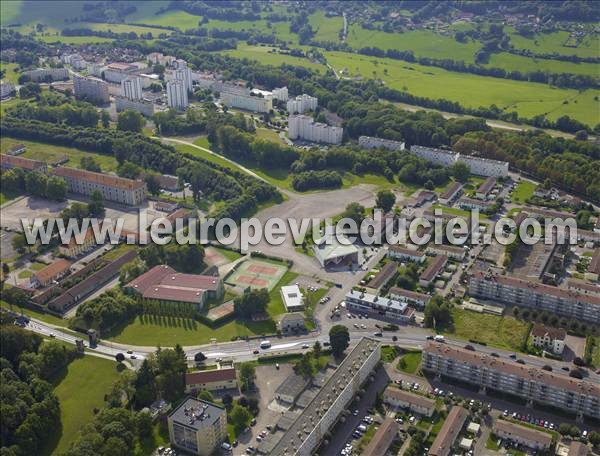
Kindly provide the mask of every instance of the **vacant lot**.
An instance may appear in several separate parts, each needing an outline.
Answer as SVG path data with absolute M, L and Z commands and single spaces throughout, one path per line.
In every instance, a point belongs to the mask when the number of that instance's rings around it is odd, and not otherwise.
M 486 314 L 482 314 L 457 308 L 452 309 L 453 327 L 448 329 L 443 333 L 467 340 L 475 340 L 478 342 L 504 349 L 516 351 L 520 349 L 522 342 L 528 337 L 529 324 L 507 316 L 499 316 Z
M 57 454 L 66 451 L 80 428 L 93 419 L 94 409 L 104 407 L 104 397 L 109 391 L 113 383 L 117 379 L 118 375 L 115 362 L 91 356 L 85 356 L 70 363 L 57 377 L 53 382 L 55 386 L 54 391 L 60 401 L 61 419 L 61 426 L 55 440 L 48 449 L 47 454 Z
M 51 163 L 66 156 L 69 159 L 65 166 L 80 168 L 80 160 L 84 157 L 92 157 L 100 166 L 103 172 L 115 171 L 117 167 L 117 160 L 112 156 L 88 152 L 75 148 L 58 146 L 32 141 L 27 141 L 5 137 L 0 138 L 0 151 L 5 154 L 8 149 L 16 144 L 24 144 L 27 148 L 25 153 L 21 156 L 27 158 L 40 160 Z
M 537 187 L 535 183 L 528 181 L 520 181 L 512 194 L 512 198 L 511 198 L 514 203 L 525 203 L 528 199 L 532 197 L 534 192 Z
M 507 112 L 517 111 L 521 116 L 530 118 L 542 114 L 554 121 L 560 116 L 567 115 L 590 125 L 595 125 L 598 121 L 599 102 L 593 98 L 599 95 L 600 91 L 590 89 L 579 92 L 575 90 L 553 88 L 543 84 L 509 80 L 452 72 L 439 68 L 429 67 L 393 59 L 379 58 L 340 52 L 324 52 L 328 61 L 337 71 L 344 70 L 350 76 L 374 77 L 382 79 L 389 87 L 416 95 L 436 99 L 441 98 L 457 102 L 469 107 L 490 106 L 494 104 Z

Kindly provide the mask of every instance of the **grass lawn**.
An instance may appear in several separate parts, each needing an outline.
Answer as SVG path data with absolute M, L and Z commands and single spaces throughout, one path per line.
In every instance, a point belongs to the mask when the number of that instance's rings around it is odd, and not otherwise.
M 229 262 L 232 262 L 242 257 L 242 256 L 243 255 L 238 252 L 232 250 L 214 246 L 215 245 L 211 245 L 210 247 L 215 250 L 229 260 Z
M 597 57 L 600 46 L 600 37 L 596 34 L 588 34 L 576 47 L 568 46 L 564 44 L 570 44 L 568 31 L 558 31 L 550 33 L 541 33 L 535 34 L 532 38 L 523 36 L 518 34 L 514 30 L 509 28 L 510 42 L 515 48 L 531 50 L 537 53 L 543 54 L 555 52 L 562 55 L 576 55 L 582 57 Z
M 119 343 L 152 346 L 160 345 L 165 346 L 173 346 L 178 343 L 182 345 L 198 345 L 210 343 L 211 338 L 216 338 L 218 342 L 226 342 L 235 337 L 249 336 L 274 333 L 276 330 L 274 322 L 270 320 L 261 322 L 249 322 L 237 320 L 230 321 L 217 327 L 212 328 L 202 323 L 189 319 L 182 318 L 150 315 L 137 316 L 136 318 L 121 328 L 114 329 L 107 338 Z
M 340 42 L 339 35 L 343 28 L 343 17 L 341 16 L 327 17 L 324 11 L 317 11 L 308 17 L 310 25 L 315 32 L 314 40 L 319 41 L 325 41 Z
M 0 205 L 2 205 L 7 202 L 15 198 L 20 195 L 10 193 L 5 191 L 0 191 Z
M 207 136 L 204 135 L 200 137 L 193 142 L 194 144 L 205 148 L 210 149 L 210 144 L 208 140 Z
M 499 451 L 501 446 L 497 443 L 499 439 L 492 434 L 490 434 L 486 443 L 486 449 L 489 449 L 495 451 Z
M 112 261 L 116 259 L 125 253 L 137 247 L 134 245 L 130 245 L 122 243 L 115 246 L 113 246 L 111 250 L 106 253 L 103 257 L 105 260 Z
M 61 427 L 54 440 L 47 450 L 46 454 L 57 454 L 65 451 L 81 427 L 93 419 L 93 408 L 101 408 L 104 404 L 104 396 L 118 377 L 117 364 L 108 360 L 91 356 L 85 356 L 72 362 L 53 379 L 54 391 L 60 401 L 61 419 Z
M 417 370 L 421 362 L 421 351 L 416 351 L 412 352 L 409 352 L 402 356 L 399 361 L 397 366 L 397 370 L 411 374 L 414 374 Z
M 495 104 L 501 109 L 507 112 L 517 111 L 520 116 L 529 118 L 543 113 L 548 119 L 555 120 L 561 116 L 566 115 L 593 126 L 597 123 L 599 106 L 600 102 L 594 99 L 600 92 L 594 88 L 582 91 L 554 88 L 544 84 L 509 80 L 448 71 L 440 68 L 430 67 L 398 60 L 360 55 L 343 52 L 324 52 L 329 64 L 337 70 L 346 69 L 349 76 L 360 76 L 368 78 L 380 78 L 391 88 L 407 91 L 411 94 L 435 99 L 440 98 L 458 102 L 469 107 L 489 106 Z
M 191 154 L 196 157 L 201 158 L 221 166 L 234 170 L 241 172 L 245 172 L 234 164 L 226 160 L 222 157 L 218 155 L 212 154 L 210 152 L 204 151 L 188 145 L 180 144 L 176 143 L 172 143 L 178 151 Z M 205 147 L 205 146 L 198 144 L 201 147 Z
M 285 141 L 281 139 L 277 131 L 265 128 L 258 128 L 256 131 L 256 137 L 263 139 L 283 145 L 286 145 Z
M 395 347 L 389 346 L 383 346 L 381 349 L 381 358 L 383 362 L 388 363 L 392 362 L 397 356 L 397 353 Z
M 312 61 L 306 58 L 293 56 L 277 52 L 278 48 L 263 46 L 248 45 L 243 43 L 239 43 L 237 49 L 224 51 L 221 53 L 237 58 L 241 59 L 245 58 L 257 61 L 265 65 L 280 66 L 284 64 L 306 67 L 320 72 L 324 72 L 326 68 L 324 65 Z
M 270 299 L 267 310 L 271 318 L 275 318 L 279 315 L 286 313 L 286 311 L 280 291 L 280 287 L 291 283 L 298 277 L 297 273 L 291 271 L 287 271 L 269 293 L 269 297 Z
M 373 46 L 385 50 L 391 49 L 403 51 L 411 50 L 416 57 L 426 57 L 440 59 L 445 59 L 451 56 L 455 60 L 460 60 L 470 63 L 474 63 L 474 56 L 481 46 L 478 42 L 470 41 L 461 44 L 451 36 L 442 35 L 430 30 L 417 30 L 400 33 L 388 33 L 383 31 L 363 29 L 359 24 L 350 24 L 347 42 L 352 48 L 357 49 L 367 46 Z
M 598 337 L 595 337 L 596 342 L 594 348 L 592 352 L 592 365 L 596 367 L 600 367 L 600 336 L 596 336 Z
M 83 157 L 92 157 L 100 166 L 103 172 L 115 171 L 117 167 L 117 160 L 112 156 L 105 155 L 84 151 L 79 149 L 52 145 L 39 142 L 15 139 L 4 136 L 0 140 L 0 150 L 4 153 L 12 146 L 19 143 L 24 144 L 27 148 L 26 152 L 21 155 L 26 158 L 36 159 L 48 162 L 51 162 L 66 155 L 69 159 L 65 166 L 80 168 L 80 159 Z
M 32 273 L 30 270 L 23 270 L 18 273 L 18 278 L 21 279 L 25 279 L 31 277 Z
M 522 181 L 517 184 L 515 189 L 512 194 L 512 198 L 511 198 L 514 203 L 525 203 L 529 198 L 533 196 L 533 194 L 537 187 L 535 183 L 528 181 Z
M 48 43 L 57 43 L 77 45 L 107 43 L 115 41 L 113 38 L 93 36 L 63 36 L 59 34 L 53 34 L 51 35 L 36 36 L 38 40 Z
M 444 206 L 440 204 L 436 203 L 431 207 L 435 210 L 437 208 L 442 209 L 442 214 L 448 214 L 461 217 L 465 217 L 469 218 L 471 215 L 471 211 L 467 210 L 459 209 L 457 208 Z M 479 216 L 481 220 L 486 220 L 488 217 L 480 211 Z
M 19 68 L 19 65 L 15 63 L 10 63 L 0 62 L 0 70 L 4 71 L 3 81 L 12 83 L 17 84 L 20 73 L 15 71 L 15 70 Z
M 60 326 L 67 326 L 67 321 L 61 318 L 34 310 L 27 308 L 23 308 L 23 314 L 32 318 L 34 318 L 49 324 Z M 3 308 L 10 309 L 11 307 L 8 303 L 4 301 L 0 301 L 0 306 Z M 13 311 L 20 313 L 22 310 L 15 306 L 13 306 Z
M 514 351 L 519 351 L 523 340 L 528 336 L 529 324 L 508 316 L 500 316 L 488 314 L 482 314 L 458 308 L 453 308 L 451 312 L 453 320 L 453 326 L 443 331 L 443 333 L 455 337 L 467 340 L 475 340 L 486 343 L 488 345 Z
M 511 54 L 504 52 L 490 55 L 490 62 L 485 66 L 495 68 L 502 68 L 511 71 L 533 72 L 537 70 L 555 73 L 568 73 L 595 76 L 599 73 L 596 65 L 592 63 L 581 63 L 567 62 L 555 60 L 534 58 Z

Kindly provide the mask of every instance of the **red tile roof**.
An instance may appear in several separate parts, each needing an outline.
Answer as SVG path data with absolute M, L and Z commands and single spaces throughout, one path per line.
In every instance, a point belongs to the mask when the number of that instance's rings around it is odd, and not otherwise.
M 440 198 L 445 199 L 447 199 L 451 197 L 462 188 L 462 184 L 459 184 L 461 183 L 454 181 L 440 196 Z
M 550 434 L 501 419 L 497 419 L 493 426 L 493 431 L 501 431 L 516 436 L 529 442 L 537 442 L 544 446 L 549 446 L 552 442 L 552 437 Z
M 431 447 L 428 454 L 432 456 L 446 456 L 449 454 L 454 442 L 455 441 L 463 426 L 465 421 L 469 414 L 467 410 L 459 406 L 454 406 L 450 411 Z
M 600 248 L 596 248 L 594 252 L 588 268 L 588 271 L 593 273 L 600 274 Z
M 438 274 L 443 268 L 448 260 L 448 257 L 444 255 L 436 255 L 426 269 L 420 276 L 420 280 L 430 281 L 438 275 Z
M 144 188 L 145 184 L 143 181 L 133 180 L 111 175 L 67 167 L 58 167 L 53 170 L 54 175 L 62 177 L 85 181 L 100 185 L 103 185 L 124 190 L 134 190 Z
M 552 340 L 564 340 L 566 336 L 566 330 L 559 328 L 547 327 L 543 325 L 539 324 L 535 324 L 532 330 L 531 335 L 537 337 L 545 337 L 546 335 Z
M 72 263 L 64 259 L 60 259 L 32 274 L 42 283 L 45 283 L 68 270 Z
M 385 454 L 397 435 L 400 427 L 398 423 L 396 423 L 394 419 L 387 417 L 373 436 L 366 448 L 362 451 L 362 456 L 379 456 Z
M 235 368 L 226 368 L 222 369 L 191 372 L 185 374 L 185 384 L 188 385 L 202 384 L 232 380 L 236 380 L 236 372 Z
M 0 165 L 3 167 L 16 167 L 29 170 L 34 170 L 47 165 L 43 162 L 38 160 L 34 160 L 22 157 L 4 154 L 0 154 Z

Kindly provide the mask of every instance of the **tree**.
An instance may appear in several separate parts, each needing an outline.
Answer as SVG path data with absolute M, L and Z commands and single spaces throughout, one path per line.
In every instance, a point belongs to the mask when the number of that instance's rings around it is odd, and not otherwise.
M 382 190 L 377 193 L 376 206 L 382 209 L 386 213 L 390 211 L 393 207 L 395 203 L 396 199 L 395 195 L 391 191 L 387 190 Z
M 591 431 L 588 436 L 588 441 L 593 444 L 592 445 L 596 446 L 600 446 L 600 433 L 596 431 Z
M 147 173 L 144 180 L 145 180 L 147 187 L 148 191 L 153 195 L 158 195 L 160 192 L 160 183 L 159 176 L 155 173 Z
M 316 372 L 311 355 L 308 353 L 304 353 L 298 362 L 296 363 L 295 368 L 296 373 L 302 376 L 309 378 L 313 378 Z
M 101 173 L 102 171 L 100 166 L 93 157 L 87 156 L 85 156 L 80 159 L 80 164 L 81 168 L 90 171 L 94 172 Z
M 135 416 L 135 418 L 137 433 L 141 438 L 146 438 L 151 436 L 153 431 L 153 420 L 151 414 L 145 411 L 139 411 Z
M 47 181 L 46 190 L 46 194 L 47 198 L 52 200 L 61 201 L 65 199 L 68 189 L 67 185 L 64 179 L 60 177 L 56 176 L 51 176 Z
M 222 401 L 224 406 L 228 409 L 230 409 L 233 403 L 233 398 L 231 394 L 227 393 L 225 393 L 222 397 Z
M 246 390 L 250 388 L 251 385 L 253 385 L 256 374 L 254 365 L 250 363 L 241 363 L 239 371 L 240 378 L 242 385 Z
M 122 363 L 125 359 L 125 357 L 123 353 L 117 353 L 115 356 L 115 358 L 118 363 Z
M 102 127 L 106 129 L 107 128 L 109 128 L 110 124 L 110 117 L 109 113 L 105 110 L 102 110 L 101 115 L 101 119 Z
M 250 411 L 245 407 L 236 404 L 232 407 L 229 417 L 228 421 L 232 423 L 232 424 L 238 433 L 246 427 L 252 418 Z
M 470 173 L 470 168 L 464 162 L 458 161 L 452 166 L 451 171 L 452 174 L 458 182 L 465 183 L 469 179 Z
M 313 345 L 313 349 L 312 350 L 314 358 L 317 359 L 321 356 L 322 351 L 322 347 L 320 342 L 317 339 Z
M 337 357 L 343 354 L 345 350 L 349 345 L 350 338 L 348 328 L 342 325 L 335 325 L 330 328 L 329 334 L 329 338 L 333 355 Z
M 234 310 L 237 316 L 248 319 L 249 318 L 256 314 L 265 312 L 269 301 L 269 295 L 267 289 L 262 288 L 260 289 L 246 289 L 243 294 L 234 300 Z
M 440 295 L 435 295 L 430 300 L 425 307 L 424 316 L 424 323 L 426 327 L 430 327 L 437 328 L 442 327 L 450 323 L 452 317 L 451 316 L 449 303 Z
M 212 394 L 208 391 L 206 390 L 202 390 L 198 395 L 198 399 L 202 400 L 206 402 L 214 402 L 214 398 Z
M 145 124 L 145 120 L 143 116 L 138 112 L 133 110 L 128 109 L 118 114 L 117 128 L 118 130 L 136 132 L 141 133 L 143 128 Z
M 25 186 L 27 191 L 35 196 L 46 197 L 48 176 L 42 173 L 35 171 L 29 172 L 25 175 Z
M 343 217 L 349 218 L 355 221 L 357 225 L 361 226 L 360 225 L 365 217 L 365 211 L 366 213 L 365 207 L 358 203 L 352 202 L 346 206 L 346 208 L 343 213 Z
M 201 352 L 197 352 L 194 356 L 194 360 L 198 363 L 203 362 L 205 359 L 206 361 L 206 356 Z
M 88 212 L 90 217 L 101 217 L 104 213 L 104 201 L 102 193 L 98 190 L 94 190 L 91 195 L 91 200 L 88 206 Z
M 27 247 L 28 247 L 27 240 L 24 233 L 16 233 L 11 242 L 13 249 L 14 249 L 18 252 L 23 252 L 26 246 Z

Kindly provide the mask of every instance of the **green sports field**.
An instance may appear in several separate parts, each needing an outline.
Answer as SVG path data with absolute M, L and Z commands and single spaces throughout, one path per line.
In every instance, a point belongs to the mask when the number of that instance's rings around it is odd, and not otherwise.
M 593 98 L 599 96 L 600 91 L 590 89 L 579 92 L 575 90 L 553 88 L 543 84 L 509 80 L 452 72 L 439 68 L 429 67 L 393 59 L 379 58 L 340 52 L 324 52 L 329 63 L 338 71 L 344 70 L 344 76 L 371 78 L 375 77 L 384 81 L 389 87 L 400 90 L 405 90 L 412 94 L 435 99 L 442 98 L 458 102 L 466 106 L 475 108 L 494 104 L 507 112 L 516 111 L 521 116 L 530 118 L 543 113 L 552 121 L 565 114 L 589 125 L 594 125 L 599 122 L 600 103 Z

